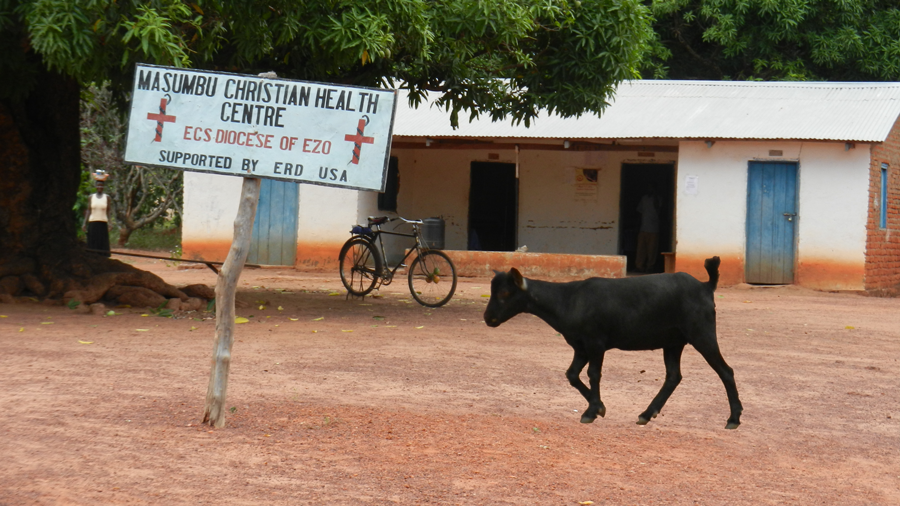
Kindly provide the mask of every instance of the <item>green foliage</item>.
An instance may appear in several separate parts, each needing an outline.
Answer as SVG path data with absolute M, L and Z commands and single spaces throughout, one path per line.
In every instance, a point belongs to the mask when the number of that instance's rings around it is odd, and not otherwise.
M 176 226 L 180 224 L 183 180 L 183 173 L 178 170 L 127 165 L 123 162 L 125 136 L 127 129 L 126 116 L 114 102 L 110 87 L 106 83 L 100 86 L 90 85 L 83 90 L 81 105 L 81 132 L 83 168 L 82 181 L 86 174 L 102 169 L 111 175 L 105 186 L 105 191 L 110 197 L 111 203 L 110 216 L 119 228 L 113 238 L 123 247 L 134 232 L 148 226 L 170 224 Z M 79 194 L 79 201 L 88 199 L 86 195 Z M 86 193 L 92 193 L 92 184 Z
M 165 307 L 168 303 L 168 300 L 156 308 L 150 309 L 150 312 L 155 315 L 160 317 L 171 318 L 173 317 L 173 311 Z
M 43 64 L 79 79 L 82 83 L 107 82 L 120 94 L 129 87 L 135 61 L 251 73 L 273 70 L 288 78 L 373 86 L 397 85 L 406 90 L 412 103 L 419 103 L 426 91 L 436 92 L 456 123 L 460 112 L 530 122 L 541 107 L 568 116 L 603 110 L 617 82 L 637 76 L 641 58 L 654 45 L 648 9 L 638 0 L 347 0 L 240 2 L 217 0 L 136 2 L 123 0 L 0 0 L 0 48 L 30 47 L 41 58 L 18 60 L 16 54 L 0 56 L 0 70 L 10 70 L 27 77 L 29 66 Z M 24 79 L 7 89 L 0 83 L 0 98 L 26 92 L 30 83 Z
M 667 68 L 671 78 L 724 79 L 884 81 L 900 79 L 900 6 L 893 0 L 653 0 L 651 9 L 655 18 L 654 28 L 659 38 L 653 45 L 653 55 L 644 68 L 645 73 Z
M 85 231 L 86 223 L 85 214 L 90 205 L 90 195 L 94 190 L 94 182 L 90 175 L 90 171 L 83 166 L 80 178 L 80 182 L 76 199 L 73 209 L 75 216 L 75 222 L 83 225 L 77 229 L 77 234 L 79 239 L 83 239 L 87 236 Z
M 130 234 L 127 242 L 126 247 L 130 249 L 161 252 L 170 254 L 174 258 L 181 258 L 181 228 L 170 222 L 164 222 L 159 224 L 149 225 L 141 228 Z M 116 243 L 119 238 L 119 228 L 113 228 L 110 232 L 110 239 L 111 243 Z

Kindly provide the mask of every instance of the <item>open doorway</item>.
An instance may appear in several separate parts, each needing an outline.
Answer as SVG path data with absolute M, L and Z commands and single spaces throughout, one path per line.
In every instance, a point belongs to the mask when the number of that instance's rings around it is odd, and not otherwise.
M 675 173 L 675 164 L 622 164 L 620 202 L 619 253 L 627 257 L 627 272 L 632 273 L 642 272 L 655 273 L 664 272 L 665 263 L 662 252 L 673 252 L 674 195 Z M 655 197 L 647 201 L 655 201 L 657 227 L 653 227 L 652 212 L 642 205 L 643 198 L 655 192 Z M 639 245 L 643 251 L 650 249 L 643 262 L 638 261 Z M 653 248 L 652 231 L 656 229 L 655 248 Z M 643 207 L 646 212 L 642 214 L 638 207 Z M 642 237 L 641 231 L 642 227 L 647 229 Z
M 518 195 L 518 189 L 514 163 L 471 162 L 468 231 L 468 251 L 514 251 L 516 246 Z

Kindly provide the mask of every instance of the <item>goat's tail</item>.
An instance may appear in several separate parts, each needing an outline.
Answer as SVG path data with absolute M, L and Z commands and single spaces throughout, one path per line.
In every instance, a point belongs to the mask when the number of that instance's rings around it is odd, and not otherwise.
M 709 276 L 709 280 L 707 284 L 713 291 L 716 289 L 719 278 L 719 268 L 721 261 L 718 256 L 714 256 L 714 257 L 706 259 L 704 263 L 704 266 L 707 271 Z

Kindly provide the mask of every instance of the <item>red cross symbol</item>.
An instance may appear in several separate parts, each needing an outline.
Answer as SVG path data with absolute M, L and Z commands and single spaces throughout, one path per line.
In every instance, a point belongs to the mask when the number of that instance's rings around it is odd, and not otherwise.
M 369 137 L 363 136 L 364 130 L 367 123 L 367 118 L 360 119 L 358 123 L 356 135 L 345 134 L 345 141 L 349 141 L 354 143 L 353 154 L 351 163 L 358 164 L 359 162 L 361 147 L 363 143 L 374 144 L 374 137 Z
M 175 122 L 177 116 L 170 115 L 166 115 L 166 111 L 167 99 L 165 98 L 160 99 L 159 114 L 151 113 L 147 113 L 147 119 L 156 121 L 157 125 L 155 131 L 156 134 L 154 140 L 156 142 L 161 142 L 163 127 L 165 122 Z

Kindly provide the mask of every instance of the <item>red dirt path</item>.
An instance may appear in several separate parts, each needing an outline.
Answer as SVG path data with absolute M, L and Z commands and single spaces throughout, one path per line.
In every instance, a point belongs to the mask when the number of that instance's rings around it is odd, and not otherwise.
M 900 505 L 900 394 L 897 371 L 900 354 L 900 300 L 808 291 L 796 288 L 727 288 L 717 291 L 719 338 L 724 357 L 734 369 L 745 410 L 739 430 L 724 431 L 728 408 L 722 383 L 693 349 L 684 351 L 682 382 L 659 417 L 643 428 L 634 423 L 660 386 L 664 371 L 662 352 L 609 352 L 601 385 L 608 415 L 587 426 L 578 422 L 586 403 L 563 377 L 573 352 L 548 325 L 525 314 L 493 330 L 481 321 L 490 280 L 462 278 L 457 296 L 444 309 L 426 309 L 413 302 L 400 281 L 382 290 L 381 299 L 345 300 L 337 275 L 298 273 L 288 269 L 247 269 L 241 279 L 238 314 L 251 320 L 238 326 L 227 400 L 233 411 L 224 430 L 200 426 L 215 325 L 209 314 L 181 314 L 165 319 L 137 309 L 119 308 L 116 316 L 79 315 L 65 307 L 30 304 L 0 305 L 0 505 L 213 504 L 243 505 L 354 504 L 572 505 L 579 504 L 775 504 Z M 157 261 L 128 259 L 174 284 L 215 283 L 215 274 L 205 269 L 182 269 Z

